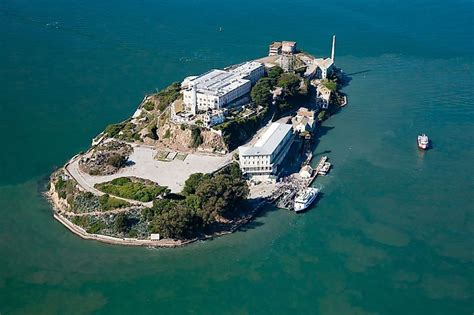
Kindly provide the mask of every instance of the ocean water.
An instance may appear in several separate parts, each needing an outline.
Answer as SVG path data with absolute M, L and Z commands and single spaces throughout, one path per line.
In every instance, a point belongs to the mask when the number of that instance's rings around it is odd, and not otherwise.
M 136 1 L 46 0 L 42 1 L 2 0 L 0 4 L 0 233 L 0 314 L 23 314 L 453 314 L 474 313 L 474 192 L 473 1 L 448 1 L 284 1 L 148 0 Z M 51 208 L 42 197 L 48 174 L 76 153 L 87 148 L 91 139 L 108 124 L 129 117 L 144 95 L 189 75 L 265 55 L 271 40 L 295 40 L 304 50 L 319 56 L 329 55 L 332 33 L 337 35 L 336 63 L 353 79 L 344 90 L 349 96 L 349 105 L 322 125 L 314 156 L 328 155 L 335 166 L 329 176 L 318 180 L 325 194 L 311 210 L 302 215 L 270 208 L 236 234 L 178 249 L 151 249 L 110 246 L 77 238 L 52 218 Z M 422 153 L 416 147 L 416 135 L 425 131 L 433 140 L 433 149 Z

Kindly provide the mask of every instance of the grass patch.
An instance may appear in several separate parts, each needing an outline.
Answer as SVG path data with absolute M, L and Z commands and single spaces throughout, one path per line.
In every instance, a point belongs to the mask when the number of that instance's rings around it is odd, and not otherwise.
M 179 153 L 176 155 L 176 159 L 183 161 L 186 159 L 187 155 L 186 153 Z
M 109 182 L 97 184 L 93 186 L 98 189 L 107 194 L 109 194 L 124 198 L 135 200 L 143 202 L 148 202 L 153 200 L 160 196 L 167 194 L 170 190 L 165 186 L 161 186 L 157 184 L 152 182 L 139 179 L 133 179 L 126 177 L 121 177 L 113 180 Z
M 106 211 L 114 209 L 123 208 L 130 206 L 130 205 L 131 204 L 126 201 L 113 197 L 108 194 L 103 195 L 99 197 L 99 201 L 102 211 Z

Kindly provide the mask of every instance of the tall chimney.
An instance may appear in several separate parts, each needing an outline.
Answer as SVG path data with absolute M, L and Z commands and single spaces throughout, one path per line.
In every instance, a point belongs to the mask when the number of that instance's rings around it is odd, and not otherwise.
M 334 35 L 333 34 L 332 43 L 331 58 L 334 63 L 335 61 L 335 52 L 336 36 Z

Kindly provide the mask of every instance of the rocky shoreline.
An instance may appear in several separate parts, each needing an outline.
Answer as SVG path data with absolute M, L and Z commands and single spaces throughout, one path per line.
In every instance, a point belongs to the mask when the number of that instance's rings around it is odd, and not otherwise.
M 85 229 L 73 223 L 63 215 L 68 212 L 67 210 L 69 206 L 66 200 L 60 198 L 53 184 L 52 186 L 51 184 L 49 190 L 44 193 L 45 197 L 52 206 L 53 210 L 53 218 L 66 227 L 69 231 L 83 239 L 88 240 L 94 240 L 103 243 L 113 245 L 142 246 L 158 248 L 173 248 L 185 246 L 200 241 L 210 240 L 217 237 L 234 233 L 241 227 L 250 222 L 261 209 L 264 206 L 269 203 L 265 200 L 261 201 L 256 205 L 246 215 L 229 225 L 229 229 L 217 232 L 212 234 L 190 239 L 164 239 L 156 240 L 132 238 L 122 238 L 99 234 L 88 233 Z

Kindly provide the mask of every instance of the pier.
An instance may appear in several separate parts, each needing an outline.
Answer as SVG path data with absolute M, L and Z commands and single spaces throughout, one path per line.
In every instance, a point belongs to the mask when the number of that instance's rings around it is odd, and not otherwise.
M 323 156 L 318 163 L 316 167 L 312 172 L 310 177 L 306 179 L 302 178 L 299 174 L 291 174 L 290 176 L 284 177 L 276 184 L 277 188 L 274 194 L 270 197 L 271 201 L 275 203 L 278 208 L 292 210 L 293 208 L 293 202 L 296 195 L 299 191 L 307 188 L 313 183 L 316 178 L 320 173 L 321 170 L 327 162 L 328 158 L 327 156 Z M 309 164 L 310 159 L 305 162 Z

